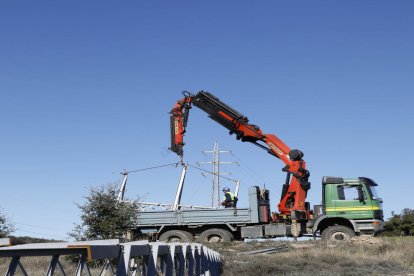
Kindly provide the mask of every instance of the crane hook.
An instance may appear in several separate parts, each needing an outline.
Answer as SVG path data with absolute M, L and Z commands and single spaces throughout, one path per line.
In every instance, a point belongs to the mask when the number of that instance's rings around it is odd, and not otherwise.
M 191 96 L 192 95 L 189 91 L 183 90 L 185 91 L 182 91 L 183 96 L 186 97 L 186 98 Z

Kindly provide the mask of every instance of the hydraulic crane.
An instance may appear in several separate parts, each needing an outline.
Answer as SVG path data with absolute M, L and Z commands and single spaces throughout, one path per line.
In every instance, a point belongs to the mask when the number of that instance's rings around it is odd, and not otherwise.
M 306 167 L 306 162 L 302 159 L 304 155 L 300 150 L 295 149 L 291 150 L 283 141 L 273 134 L 264 134 L 258 125 L 250 124 L 247 117 L 237 111 L 221 101 L 209 92 L 201 91 L 194 95 L 189 92 L 185 91 L 183 93 L 184 97 L 175 104 L 171 111 L 171 145 L 170 149 L 182 158 L 183 156 L 184 139 L 190 110 L 193 105 L 206 112 L 210 118 L 228 129 L 230 134 L 235 134 L 237 140 L 244 142 L 249 142 L 265 150 L 270 154 L 282 160 L 285 164 L 282 171 L 287 173 L 286 180 L 282 190 L 281 200 L 278 206 L 280 213 L 286 216 L 301 220 L 309 219 L 309 204 L 305 203 L 307 192 L 310 188 L 310 183 L 308 180 L 310 174 Z

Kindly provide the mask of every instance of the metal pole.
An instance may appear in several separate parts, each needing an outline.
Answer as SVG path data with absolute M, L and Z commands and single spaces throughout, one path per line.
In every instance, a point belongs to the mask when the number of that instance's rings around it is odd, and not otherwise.
M 53 276 L 55 272 L 56 267 L 58 263 L 59 257 L 61 257 L 57 254 L 55 255 L 53 255 L 46 275 L 49 276 Z
M 220 152 L 218 148 L 218 142 L 215 142 L 214 151 L 215 159 L 215 168 L 216 176 L 215 174 L 216 179 L 217 197 L 217 207 L 220 207 Z
M 14 256 L 10 262 L 8 269 L 5 275 L 7 276 L 11 276 L 15 275 L 16 268 L 19 266 L 20 260 L 20 256 L 15 256 L 15 258 Z
M 187 165 L 183 163 L 182 165 L 183 167 L 181 175 L 179 184 L 178 185 L 174 202 L 172 209 L 173 210 L 178 210 L 180 204 L 182 193 L 184 182 L 186 174 L 187 169 Z
M 117 197 L 117 202 L 121 202 L 123 200 L 124 196 L 125 189 L 128 176 L 128 172 L 122 172 L 124 173 L 120 173 L 124 175 L 120 190 Z
M 221 172 L 220 167 L 221 164 L 239 164 L 236 162 L 225 162 L 221 161 L 220 154 L 223 153 L 229 153 L 232 151 L 227 151 L 221 150 L 220 151 L 218 142 L 217 141 L 214 143 L 214 147 L 212 151 L 203 151 L 204 154 L 208 153 L 212 153 L 213 157 L 212 161 L 208 162 L 196 162 L 200 164 L 204 163 L 213 165 L 212 166 L 212 182 L 211 203 L 211 207 L 215 206 L 217 207 L 215 208 L 220 207 L 221 199 L 220 179 L 221 175 L 226 174 L 231 174 L 229 173 Z
M 240 184 L 240 180 L 237 180 L 236 185 L 235 192 L 235 196 L 238 197 L 239 190 Z

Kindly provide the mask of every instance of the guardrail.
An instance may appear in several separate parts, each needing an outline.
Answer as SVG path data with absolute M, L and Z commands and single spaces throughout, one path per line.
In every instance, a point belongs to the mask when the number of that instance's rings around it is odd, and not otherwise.
M 108 272 L 114 275 L 122 276 L 131 275 L 186 275 L 190 276 L 197 275 L 220 275 L 222 268 L 222 258 L 220 254 L 198 243 L 171 243 L 140 241 L 121 243 L 117 240 L 100 240 L 96 241 L 69 242 L 61 243 L 46 243 L 30 244 L 2 247 L 0 249 L 0 257 L 12 257 L 5 276 L 13 276 L 18 270 L 24 275 L 29 275 L 20 261 L 22 257 L 39 256 L 47 256 L 51 257 L 48 269 L 46 275 L 51 276 L 59 271 L 62 275 L 67 275 L 64 268 L 59 259 L 63 255 L 78 255 L 80 259 L 76 270 L 75 275 L 80 276 L 86 274 L 91 275 L 88 265 L 88 260 L 105 260 L 99 275 L 104 275 Z M 4 239 L 3 244 L 7 243 Z

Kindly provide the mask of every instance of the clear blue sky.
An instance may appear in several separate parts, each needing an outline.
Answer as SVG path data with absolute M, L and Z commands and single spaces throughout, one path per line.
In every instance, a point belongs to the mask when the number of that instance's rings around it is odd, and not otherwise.
M 0 6 L 0 157 L 0 205 L 20 229 L 15 234 L 63 239 L 79 219 L 79 211 L 74 203 L 82 203 L 90 187 L 121 181 L 119 172 L 175 162 L 178 158 L 169 151 L 169 111 L 183 90 L 208 90 L 247 116 L 266 133 L 276 134 L 292 148 L 303 150 L 311 175 L 312 188 L 308 198 L 313 205 L 321 202 L 320 185 L 323 175 L 350 177 L 367 176 L 379 183 L 386 216 L 408 207 L 413 208 L 413 169 L 414 113 L 413 109 L 414 71 L 414 1 L 260 1 L 121 1 L 1 1 Z M 282 163 L 254 146 L 237 141 L 199 110 L 193 108 L 186 138 L 185 158 L 190 163 L 207 159 L 200 151 L 212 148 L 214 141 L 218 140 L 222 148 L 233 150 L 242 162 L 242 167 L 226 165 L 226 169 L 242 180 L 241 203 L 245 201 L 248 185 L 264 185 L 271 190 L 272 208 L 276 209 L 285 175 L 281 171 Z M 126 196 L 133 198 L 139 195 L 149 201 L 172 202 L 180 172 L 178 168 L 165 168 L 131 175 Z M 201 176 L 198 171 L 189 171 L 183 203 L 200 204 L 209 202 L 210 180 Z M 222 158 L 231 161 L 237 160 L 229 155 Z

